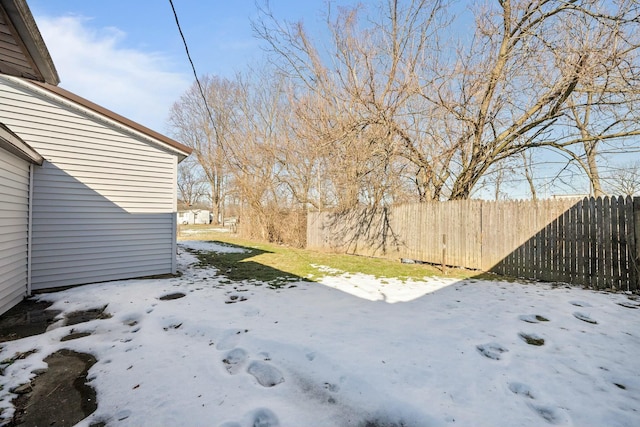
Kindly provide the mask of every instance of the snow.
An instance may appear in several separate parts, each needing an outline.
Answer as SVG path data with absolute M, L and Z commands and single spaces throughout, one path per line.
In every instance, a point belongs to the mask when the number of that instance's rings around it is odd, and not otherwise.
M 221 427 L 354 426 L 417 427 L 434 426 L 539 426 L 543 425 L 592 426 L 640 426 L 640 303 L 624 295 L 542 284 L 436 278 L 406 282 L 335 271 L 317 283 L 295 282 L 286 288 L 275 289 L 246 282 L 229 282 L 212 269 L 195 268 L 196 258 L 182 249 L 178 256 L 182 277 L 94 284 L 39 296 L 65 312 L 106 306 L 112 317 L 71 326 L 56 326 L 45 334 L 2 344 L 0 360 L 34 349 L 38 351 L 8 366 L 0 377 L 2 416 L 11 417 L 9 390 L 33 377 L 32 370 L 46 367 L 43 358 L 61 348 L 90 353 L 98 360 L 87 376 L 98 397 L 98 410 L 78 425 L 85 426 L 101 421 L 110 426 L 217 426 Z M 181 242 L 179 246 L 226 252 L 230 247 L 207 243 Z M 92 332 L 89 336 L 60 343 L 60 339 L 71 332 Z M 159 297 L 182 292 L 185 297 L 163 301 Z
M 209 226 L 209 227 L 201 229 L 186 229 L 180 230 L 180 235 L 186 235 L 211 234 L 212 232 L 219 233 L 228 233 L 232 230 L 230 228 L 218 227 L 213 227 Z
M 438 290 L 456 283 L 456 279 L 444 278 L 431 278 L 427 281 L 403 280 L 391 278 L 380 279 L 373 276 L 360 273 L 352 274 L 346 273 L 339 270 L 323 266 L 315 266 L 319 271 L 330 275 L 319 278 L 318 281 L 324 285 L 370 301 L 382 301 L 390 303 L 405 302 L 420 298 L 427 294 Z

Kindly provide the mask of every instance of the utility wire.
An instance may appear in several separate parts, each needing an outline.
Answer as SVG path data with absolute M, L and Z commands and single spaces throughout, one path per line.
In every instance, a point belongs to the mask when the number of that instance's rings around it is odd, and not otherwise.
M 187 57 L 190 63 L 193 73 L 194 77 L 199 89 L 200 94 L 202 98 L 210 120 L 215 130 L 215 121 L 212 113 L 208 103 L 202 86 L 199 79 L 192 59 L 189 51 L 186 39 L 181 28 L 177 13 L 172 0 L 169 0 L 173 13 L 178 30 L 183 42 Z

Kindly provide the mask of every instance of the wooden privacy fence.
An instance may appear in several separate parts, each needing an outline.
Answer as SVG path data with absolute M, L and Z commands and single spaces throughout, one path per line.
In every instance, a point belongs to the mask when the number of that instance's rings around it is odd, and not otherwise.
M 392 258 L 404 258 L 431 263 L 475 269 L 524 278 L 587 285 L 598 289 L 609 288 L 628 290 L 640 289 L 639 280 L 640 198 L 605 197 L 598 198 L 492 202 L 474 200 L 410 204 L 375 210 L 365 209 L 345 214 L 309 213 L 307 221 L 307 247 L 362 255 Z

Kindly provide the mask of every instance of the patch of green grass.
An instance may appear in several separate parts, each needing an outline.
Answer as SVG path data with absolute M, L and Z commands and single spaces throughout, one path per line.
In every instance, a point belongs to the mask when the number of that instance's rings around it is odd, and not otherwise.
M 269 262 L 269 257 L 265 258 L 262 256 L 268 252 L 255 248 L 246 248 L 248 252 L 242 253 L 219 253 L 189 250 L 198 257 L 200 266 L 212 266 L 216 268 L 220 275 L 224 276 L 230 281 L 239 281 L 262 282 L 273 288 L 278 288 L 283 287 L 294 281 L 307 280 L 297 275 L 275 268 Z M 218 241 L 215 243 L 230 243 Z
M 285 283 L 291 280 L 309 279 L 313 280 L 333 273 L 322 272 L 316 266 L 323 266 L 349 273 L 362 273 L 381 278 L 397 278 L 401 280 L 414 279 L 418 280 L 431 276 L 443 276 L 463 279 L 477 275 L 477 272 L 449 268 L 444 276 L 439 268 L 425 264 L 404 264 L 397 260 L 382 259 L 359 256 L 321 252 L 250 241 L 238 238 L 230 233 L 217 232 L 206 226 L 183 226 L 180 240 L 202 240 L 215 241 L 250 249 L 252 253 L 236 254 L 220 254 L 206 253 L 198 254 L 201 264 L 214 266 L 220 270 L 220 274 L 227 276 L 231 280 L 248 280 L 253 279 L 273 283 Z

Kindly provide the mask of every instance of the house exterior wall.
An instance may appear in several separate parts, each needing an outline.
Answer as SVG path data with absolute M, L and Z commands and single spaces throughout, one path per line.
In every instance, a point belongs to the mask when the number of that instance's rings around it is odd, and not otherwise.
M 23 299 L 27 292 L 28 240 L 29 173 L 30 163 L 0 148 L 0 315 Z
M 37 168 L 34 176 L 32 252 L 32 289 L 36 290 L 175 272 L 175 188 L 177 176 L 177 156 L 166 148 L 93 112 L 15 78 L 0 76 L 0 119 L 45 158 L 44 164 Z

